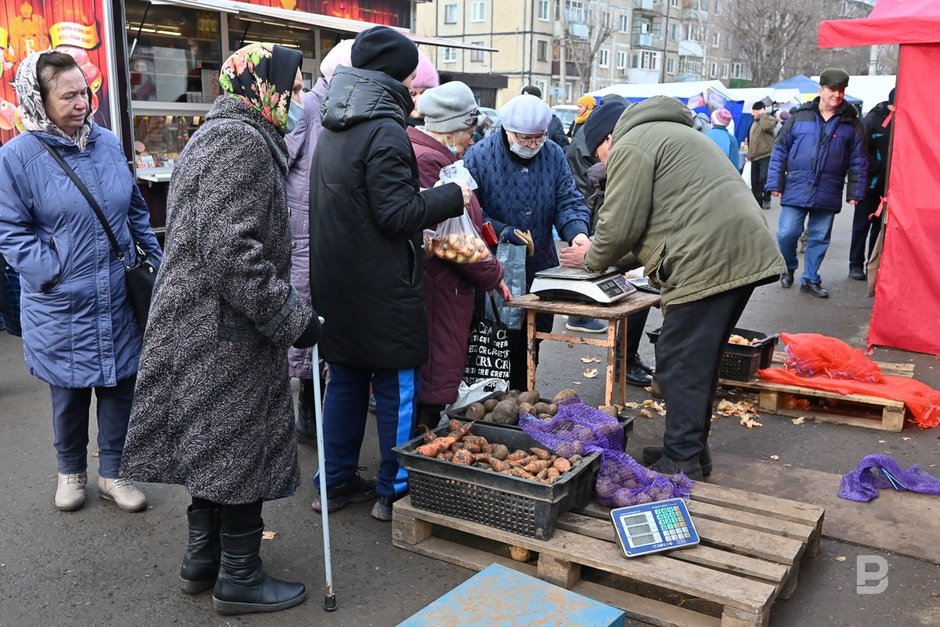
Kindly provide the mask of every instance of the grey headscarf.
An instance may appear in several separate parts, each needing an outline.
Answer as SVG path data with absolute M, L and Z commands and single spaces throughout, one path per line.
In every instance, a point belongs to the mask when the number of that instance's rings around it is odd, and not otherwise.
M 40 56 L 48 51 L 30 53 L 19 65 L 13 85 L 16 91 L 19 102 L 19 107 L 23 115 L 23 124 L 26 131 L 41 131 L 60 136 L 74 143 L 81 151 L 85 150 L 90 133 L 93 114 L 90 104 L 83 124 L 74 137 L 68 136 L 65 132 L 49 119 L 42 100 L 36 68 Z

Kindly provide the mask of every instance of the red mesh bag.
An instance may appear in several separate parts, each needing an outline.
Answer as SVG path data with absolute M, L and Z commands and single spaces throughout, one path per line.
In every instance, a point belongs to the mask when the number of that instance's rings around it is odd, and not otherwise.
M 786 358 L 785 365 L 786 369 L 804 377 L 825 376 L 835 379 L 848 379 L 867 382 L 877 382 L 881 380 L 881 369 L 861 351 L 836 338 L 811 333 L 795 334 L 780 333 L 780 336 L 785 345 Z

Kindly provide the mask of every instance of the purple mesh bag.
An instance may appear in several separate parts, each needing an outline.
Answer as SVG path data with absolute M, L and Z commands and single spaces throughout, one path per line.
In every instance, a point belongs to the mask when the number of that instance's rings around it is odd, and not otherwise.
M 622 426 L 617 419 L 591 406 L 585 404 L 576 396 L 559 403 L 559 410 L 551 420 L 542 420 L 526 413 L 521 413 L 519 423 L 523 431 L 539 442 L 562 456 L 583 455 L 597 451 L 601 451 L 601 460 L 596 479 L 595 487 L 599 504 L 608 507 L 621 507 L 674 498 L 688 498 L 693 483 L 683 475 L 667 476 L 648 470 L 623 451 L 624 434 Z
M 878 498 L 878 489 L 893 488 L 899 491 L 908 491 L 936 495 L 940 495 L 940 480 L 925 471 L 916 464 L 905 470 L 890 456 L 882 454 L 871 454 L 862 458 L 856 469 L 842 477 L 839 497 L 849 500 L 867 502 Z M 875 470 L 880 471 L 876 475 Z

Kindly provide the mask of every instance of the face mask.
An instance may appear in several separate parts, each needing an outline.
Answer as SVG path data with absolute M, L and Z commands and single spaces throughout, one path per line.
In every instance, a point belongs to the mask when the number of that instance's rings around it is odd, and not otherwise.
M 511 144 L 510 149 L 512 152 L 521 158 L 526 159 L 531 159 L 538 153 L 542 146 L 542 143 L 535 148 L 533 148 L 519 144 Z
M 288 118 L 285 131 L 288 133 L 294 129 L 302 118 L 304 111 L 304 105 L 294 100 L 291 100 L 288 113 Z

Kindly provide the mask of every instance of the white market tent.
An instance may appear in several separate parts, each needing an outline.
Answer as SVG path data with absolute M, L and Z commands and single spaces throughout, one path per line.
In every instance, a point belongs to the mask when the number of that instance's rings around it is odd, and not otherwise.
M 799 89 L 780 89 L 768 87 L 761 88 L 728 88 L 725 90 L 732 100 L 743 102 L 743 111 L 750 111 L 754 103 L 758 101 L 768 101 L 783 104 L 789 103 L 795 105 L 803 104 Z
M 733 100 L 728 94 L 728 89 L 719 80 L 710 80 L 708 81 L 698 81 L 663 83 L 626 83 L 614 85 L 592 92 L 591 95 L 603 97 L 605 95 L 615 94 L 627 99 L 640 99 L 658 95 L 663 95 L 685 100 L 704 93 L 711 89 L 723 95 L 726 100 Z
M 896 75 L 852 75 L 849 80 L 849 84 L 845 91 L 847 95 L 860 99 L 863 104 L 863 115 L 879 103 L 887 100 L 890 90 L 896 86 Z M 818 81 L 819 76 L 813 76 L 812 79 Z

